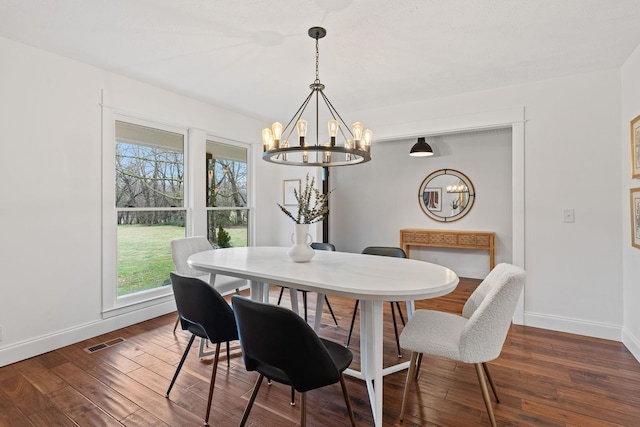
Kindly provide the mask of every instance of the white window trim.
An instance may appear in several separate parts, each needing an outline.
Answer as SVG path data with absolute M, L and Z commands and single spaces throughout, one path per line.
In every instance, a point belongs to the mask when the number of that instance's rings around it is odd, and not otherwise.
M 235 210 L 237 209 L 249 211 L 247 246 L 254 246 L 254 229 L 255 225 L 254 212 L 255 214 L 254 203 L 255 197 L 253 193 L 253 150 L 251 144 L 241 142 L 220 137 L 207 133 L 203 132 L 199 135 L 202 145 L 202 152 L 206 151 L 206 141 L 211 141 L 243 148 L 247 150 L 247 190 L 248 198 L 246 207 L 236 208 L 231 208 L 207 207 L 204 196 L 206 193 L 206 181 L 195 178 L 192 187 L 192 198 L 190 198 L 194 203 L 191 207 L 193 214 L 192 235 L 196 235 L 207 236 L 207 212 L 211 210 Z M 201 159 L 197 159 L 198 164 L 191 164 L 194 167 L 201 163 Z M 198 197 L 202 197 L 200 203 Z
M 171 286 L 166 286 L 117 298 L 117 210 L 114 203 L 115 193 L 115 121 L 121 121 L 166 130 L 184 135 L 184 151 L 183 155 L 185 160 L 184 171 L 185 180 L 184 185 L 184 208 L 177 208 L 172 210 L 185 210 L 185 218 L 188 230 L 192 220 L 192 212 L 190 200 L 190 170 L 189 139 L 190 133 L 187 129 L 175 127 L 158 122 L 142 119 L 126 113 L 120 113 L 107 106 L 102 105 L 102 154 L 103 158 L 102 167 L 102 241 L 103 245 L 102 262 L 102 318 L 108 318 L 160 304 L 175 302 Z

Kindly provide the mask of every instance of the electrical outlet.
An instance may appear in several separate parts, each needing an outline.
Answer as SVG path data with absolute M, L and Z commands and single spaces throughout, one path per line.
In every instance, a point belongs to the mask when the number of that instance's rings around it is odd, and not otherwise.
M 564 209 L 563 212 L 563 222 L 568 223 L 573 223 L 575 220 L 574 213 L 574 209 Z

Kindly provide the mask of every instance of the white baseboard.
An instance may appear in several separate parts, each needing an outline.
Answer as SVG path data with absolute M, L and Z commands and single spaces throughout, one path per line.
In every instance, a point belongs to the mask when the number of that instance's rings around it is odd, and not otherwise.
M 577 319 L 530 312 L 524 312 L 524 325 L 528 326 L 557 331 L 611 340 L 621 342 L 622 340 L 622 327 L 618 325 L 586 321 L 581 319 Z
M 0 367 L 4 366 L 60 348 L 69 345 L 91 338 L 172 312 L 176 310 L 175 301 L 173 300 L 121 315 L 94 321 L 56 332 L 13 344 L 0 349 Z
M 622 341 L 623 343 L 636 359 L 640 362 L 640 340 L 632 334 L 626 329 L 623 329 L 622 334 Z

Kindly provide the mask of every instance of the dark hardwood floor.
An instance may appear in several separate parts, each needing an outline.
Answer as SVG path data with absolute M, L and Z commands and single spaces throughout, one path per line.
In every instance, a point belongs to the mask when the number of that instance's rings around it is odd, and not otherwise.
M 211 358 L 199 361 L 196 348 L 192 349 L 169 400 L 165 398 L 165 392 L 189 337 L 186 332 L 171 333 L 176 314 L 170 314 L 0 368 L 0 426 L 197 426 L 202 424 L 211 372 Z M 490 364 L 502 403 L 493 405 L 499 426 L 640 426 L 640 365 L 621 343 L 521 326 L 512 326 L 501 356 Z M 473 366 L 425 355 L 419 379 L 414 385 L 404 424 L 398 420 L 406 371 L 384 377 L 384 426 L 488 426 L 489 422 Z M 219 370 L 212 405 L 211 426 L 237 426 L 257 375 L 245 371 L 239 347 L 235 342 L 228 369 L 224 356 Z M 247 424 L 254 426 L 296 426 L 299 419 L 299 406 L 289 406 L 289 388 L 278 384 L 262 387 Z M 339 384 L 308 393 L 308 426 L 349 426 Z M 329 296 L 340 325 L 335 328 L 326 309 L 320 335 L 341 342 L 346 340 L 354 301 Z M 479 281 L 463 279 L 455 292 L 437 299 L 416 302 L 417 308 L 430 308 L 459 313 L 464 302 Z M 346 377 L 358 425 L 371 426 L 372 420 L 366 389 L 362 381 Z M 385 366 L 397 360 L 389 306 L 385 303 Z M 123 341 L 89 355 L 84 348 L 122 337 Z M 359 338 L 356 326 L 351 345 L 357 366 Z M 279 288 L 273 287 L 270 299 L 275 302 Z M 310 294 L 310 308 L 315 298 Z

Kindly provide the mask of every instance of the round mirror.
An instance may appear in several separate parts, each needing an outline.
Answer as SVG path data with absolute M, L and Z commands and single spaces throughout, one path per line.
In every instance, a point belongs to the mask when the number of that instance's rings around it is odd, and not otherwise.
M 419 187 L 418 198 L 420 206 L 426 215 L 435 220 L 441 222 L 452 222 L 460 219 L 466 215 L 471 209 L 475 200 L 475 190 L 472 183 L 467 176 L 457 170 L 449 169 L 441 169 L 432 173 L 425 178 Z

